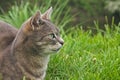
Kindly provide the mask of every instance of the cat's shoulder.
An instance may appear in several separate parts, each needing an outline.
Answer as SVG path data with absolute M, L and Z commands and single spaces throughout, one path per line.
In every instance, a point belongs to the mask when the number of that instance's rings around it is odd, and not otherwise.
M 0 20 L 0 52 L 4 50 L 14 39 L 16 35 L 18 30 L 13 26 L 5 22 Z

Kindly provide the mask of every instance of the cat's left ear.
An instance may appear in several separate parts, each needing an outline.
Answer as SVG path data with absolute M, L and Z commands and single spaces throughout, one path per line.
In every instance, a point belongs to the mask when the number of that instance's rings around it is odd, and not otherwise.
M 33 17 L 32 17 L 30 22 L 31 24 L 32 29 L 35 30 L 36 29 L 37 31 L 40 27 L 40 25 L 42 25 L 44 23 L 41 17 L 42 17 L 41 14 L 40 10 L 39 12 L 38 10 Z
M 50 20 L 52 11 L 53 11 L 52 7 L 50 7 L 42 16 L 43 19 L 47 19 Z

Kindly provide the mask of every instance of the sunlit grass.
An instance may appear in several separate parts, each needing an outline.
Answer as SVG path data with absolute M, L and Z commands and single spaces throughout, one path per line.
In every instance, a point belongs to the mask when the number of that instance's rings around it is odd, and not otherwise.
M 91 31 L 83 32 L 85 31 L 78 29 L 74 29 L 70 31 L 72 32 L 65 36 L 64 38 L 65 42 L 64 46 L 60 52 L 56 55 L 53 55 L 49 64 L 46 80 L 118 80 L 120 79 L 119 75 L 120 77 L 120 33 L 119 35 L 120 28 L 117 26 L 113 26 L 117 28 L 110 33 L 106 31 L 105 31 L 103 36 L 101 32 L 98 32 L 95 36 L 91 36 Z

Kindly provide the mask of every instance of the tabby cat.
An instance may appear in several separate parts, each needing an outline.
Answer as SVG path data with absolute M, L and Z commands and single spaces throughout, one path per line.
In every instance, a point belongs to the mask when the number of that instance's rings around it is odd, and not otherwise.
M 51 22 L 50 18 L 52 11 L 52 7 L 45 12 L 46 13 L 41 14 L 40 11 L 37 11 L 34 15 L 24 22 L 19 30 L 15 29 L 14 27 L 9 24 L 2 21 L 0 21 L 0 76 L 1 80 L 22 80 L 24 76 L 26 79 L 27 80 L 44 80 L 46 72 L 47 66 L 47 65 L 49 61 L 50 54 L 55 53 L 61 48 L 64 43 L 63 39 L 60 36 L 60 32 L 58 28 Z

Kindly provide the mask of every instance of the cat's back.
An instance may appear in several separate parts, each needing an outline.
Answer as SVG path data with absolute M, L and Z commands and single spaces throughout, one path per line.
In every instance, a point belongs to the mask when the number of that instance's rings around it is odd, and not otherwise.
M 5 22 L 0 20 L 0 33 L 5 33 L 8 32 L 6 33 L 16 34 L 17 33 L 17 29 L 13 26 Z M 0 35 L 1 35 L 2 34 L 0 34 Z
M 17 33 L 17 29 L 15 28 L 9 24 L 5 22 L 1 21 L 0 22 L 0 54 L 2 50 L 3 51 L 7 46 L 11 44 L 11 43 L 14 39 Z

